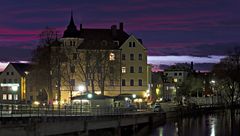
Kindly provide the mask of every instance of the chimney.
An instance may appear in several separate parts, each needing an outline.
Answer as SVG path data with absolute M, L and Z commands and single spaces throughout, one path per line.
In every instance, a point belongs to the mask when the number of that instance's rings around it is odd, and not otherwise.
M 124 22 L 120 22 L 119 26 L 119 30 L 123 31 L 124 28 L 123 23 Z
M 80 30 L 84 29 L 82 28 L 82 24 L 80 24 Z
M 114 38 L 117 34 L 117 26 L 116 25 L 112 25 L 111 28 L 112 35 Z
M 193 62 L 191 62 L 191 70 L 193 70 Z

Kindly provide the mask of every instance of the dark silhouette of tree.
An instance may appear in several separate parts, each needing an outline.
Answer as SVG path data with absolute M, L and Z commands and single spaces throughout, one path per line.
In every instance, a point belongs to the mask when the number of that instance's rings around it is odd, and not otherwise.
M 234 128 L 235 128 L 234 124 L 235 118 L 235 109 L 237 104 L 239 104 L 240 98 L 240 53 L 240 48 L 238 47 L 228 54 L 228 56 L 221 60 L 220 63 L 216 64 L 213 69 L 213 72 L 215 76 L 216 80 L 216 85 L 217 89 L 221 92 L 221 96 L 230 107 L 231 117 L 231 134 L 232 136 L 235 135 L 234 132 Z
M 58 50 L 56 49 L 54 50 L 51 48 L 55 46 L 57 49 L 61 44 L 61 42 L 59 42 L 59 38 L 58 31 L 52 28 L 47 27 L 40 33 L 39 46 L 33 51 L 33 55 L 32 60 L 33 64 L 30 76 L 29 77 L 31 84 L 33 84 L 37 93 L 41 90 L 46 92 L 48 96 L 48 100 L 43 100 L 46 101 L 51 101 L 54 99 L 53 96 L 53 85 L 52 80 L 53 82 L 53 77 L 57 77 L 52 75 L 57 72 L 55 72 L 56 66 L 56 61 L 54 56 L 56 55 Z
M 216 79 L 216 86 L 218 90 L 220 90 L 222 97 L 228 105 L 234 106 L 235 104 L 239 102 L 240 94 L 240 52 L 240 48 L 236 48 L 233 52 L 229 53 L 230 54 L 219 62 L 221 63 L 216 64 L 213 69 L 213 72 Z

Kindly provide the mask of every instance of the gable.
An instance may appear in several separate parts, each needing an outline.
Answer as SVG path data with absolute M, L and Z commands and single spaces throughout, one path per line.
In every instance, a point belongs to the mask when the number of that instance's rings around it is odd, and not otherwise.
M 147 50 L 146 49 L 143 45 L 135 36 L 131 35 L 121 46 L 120 49 L 122 49 L 128 47 L 129 47 L 129 42 L 135 42 L 135 46 L 140 46 L 136 48 L 140 48 L 139 47 L 143 49 L 143 50 Z
M 20 73 L 15 69 L 11 63 L 9 63 L 5 69 L 4 68 L 4 72 L 3 70 L 0 76 L 1 78 L 9 76 L 14 76 L 21 77 Z M 7 72 L 9 72 L 9 75 L 7 75 Z M 13 72 L 13 75 L 10 73 Z

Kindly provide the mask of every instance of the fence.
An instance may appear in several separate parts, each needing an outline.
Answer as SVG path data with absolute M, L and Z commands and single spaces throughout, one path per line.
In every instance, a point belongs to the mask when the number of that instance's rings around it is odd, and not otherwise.
M 60 106 L 62 107 L 54 106 L 48 106 L 50 105 L 44 106 L 22 105 L 18 104 L 17 104 L 18 105 L 14 104 L 10 105 L 0 105 L 0 117 L 33 117 L 50 116 L 48 117 L 55 116 L 93 116 L 112 115 L 120 115 L 138 113 L 149 111 L 151 109 L 143 109 L 139 110 L 135 108 L 118 108 L 106 107 L 100 108 L 102 107 L 95 108 L 87 106 L 76 105 L 68 106 Z

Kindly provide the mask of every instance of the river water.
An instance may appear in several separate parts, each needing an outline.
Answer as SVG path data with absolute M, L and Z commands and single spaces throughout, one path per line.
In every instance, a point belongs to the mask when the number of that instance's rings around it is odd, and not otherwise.
M 233 122 L 233 127 L 231 130 L 231 116 L 230 111 L 220 111 L 220 112 L 209 114 L 195 116 L 182 118 L 168 119 L 164 125 L 158 127 L 152 131 L 150 135 L 153 136 L 232 136 L 240 136 L 240 111 L 236 111 L 235 116 Z

